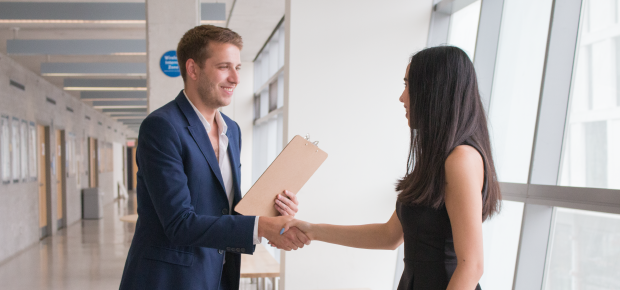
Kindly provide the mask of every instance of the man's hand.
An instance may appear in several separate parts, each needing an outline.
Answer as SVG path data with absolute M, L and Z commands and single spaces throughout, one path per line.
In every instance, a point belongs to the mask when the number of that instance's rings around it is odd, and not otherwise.
M 276 198 L 274 206 L 277 211 L 283 216 L 290 216 L 294 217 L 298 210 L 298 200 L 295 193 L 285 190 L 283 194 L 279 194 Z
M 286 251 L 295 250 L 299 248 L 303 248 L 304 245 L 310 244 L 310 240 L 307 236 L 297 229 L 290 228 L 285 234 L 281 234 L 285 224 L 294 219 L 290 216 L 281 216 L 279 217 L 260 217 L 259 220 L 258 233 L 259 237 L 264 237 L 269 240 L 270 244 Z

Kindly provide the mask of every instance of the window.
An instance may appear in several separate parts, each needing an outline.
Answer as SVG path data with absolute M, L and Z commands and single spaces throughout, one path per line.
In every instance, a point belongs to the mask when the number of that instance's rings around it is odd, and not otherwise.
M 499 180 L 503 182 L 527 183 L 540 92 L 551 12 L 552 0 L 504 0 L 504 4 L 496 64 L 489 111 L 489 123 L 495 164 Z
M 519 240 L 522 219 L 523 215 L 524 203 L 504 200 L 502 206 L 500 214 L 483 223 L 484 271 L 480 284 L 482 289 L 508 290 L 512 290 L 513 280 Z
M 252 183 L 256 181 L 281 151 L 284 142 L 283 137 L 284 73 L 284 45 L 285 33 L 282 20 L 272 35 L 258 55 L 254 62 L 254 114 L 252 166 Z M 265 244 L 267 249 L 277 261 L 279 259 L 279 251 Z
M 562 168 L 559 184 L 569 186 L 620 189 L 620 152 L 612 148 L 620 148 L 620 29 L 618 18 L 618 4 L 616 0 L 584 0 L 580 30 L 580 40 L 578 47 L 567 123 L 565 133 Z
M 570 209 L 556 208 L 555 218 L 549 250 L 549 255 L 544 290 L 577 289 L 620 289 L 620 215 Z
M 480 15 L 481 1 L 477 0 L 452 14 L 450 20 L 450 24 L 448 36 L 448 44 L 459 47 L 465 51 L 473 61 L 474 57 L 477 33 Z

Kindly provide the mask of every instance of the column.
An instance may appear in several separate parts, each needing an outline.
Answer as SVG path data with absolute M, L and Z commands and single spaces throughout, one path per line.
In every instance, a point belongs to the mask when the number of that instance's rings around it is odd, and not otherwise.
M 148 109 L 149 113 L 164 105 L 174 99 L 183 88 L 183 81 L 181 76 L 171 77 L 165 74 L 160 66 L 160 61 L 163 55 L 169 51 L 176 51 L 177 46 L 179 41 L 185 32 L 194 27 L 200 24 L 200 0 L 176 0 L 172 2 L 165 0 L 146 0 L 147 38 L 147 75 Z

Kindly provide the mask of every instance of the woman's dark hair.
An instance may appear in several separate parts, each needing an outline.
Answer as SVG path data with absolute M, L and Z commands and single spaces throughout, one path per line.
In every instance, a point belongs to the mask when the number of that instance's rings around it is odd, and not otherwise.
M 440 46 L 425 49 L 414 55 L 411 59 L 407 80 L 409 92 L 409 120 L 411 131 L 410 150 L 406 174 L 397 184 L 397 191 L 401 191 L 397 200 L 408 205 L 421 205 L 438 208 L 445 204 L 445 162 L 449 154 L 458 146 L 467 142 L 479 149 L 483 159 L 487 194 L 483 201 L 482 221 L 499 212 L 501 195 L 495 172 L 485 112 L 479 94 L 475 70 L 467 54 L 459 48 L 450 46 Z

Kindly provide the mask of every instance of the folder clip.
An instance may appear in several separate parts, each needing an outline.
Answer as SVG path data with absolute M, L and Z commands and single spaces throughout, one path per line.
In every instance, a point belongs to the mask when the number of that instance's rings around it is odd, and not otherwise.
M 310 139 L 310 135 L 308 134 L 306 134 L 305 139 L 313 144 L 318 147 L 318 145 L 319 141 L 314 141 L 313 143 Z

